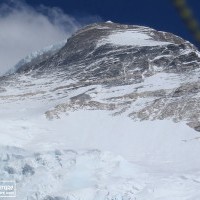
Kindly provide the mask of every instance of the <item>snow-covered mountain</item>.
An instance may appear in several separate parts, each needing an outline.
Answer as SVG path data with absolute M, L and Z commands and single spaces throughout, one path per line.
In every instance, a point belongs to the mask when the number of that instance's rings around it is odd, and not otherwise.
M 17 199 L 44 200 L 98 200 L 102 199 L 135 200 L 200 200 L 200 162 L 198 158 L 200 147 L 199 133 L 200 129 L 200 84 L 199 80 L 200 72 L 200 53 L 192 44 L 170 33 L 160 32 L 150 28 L 140 26 L 122 25 L 109 22 L 89 25 L 74 34 L 63 47 L 58 48 L 54 51 L 48 51 L 39 54 L 29 61 L 21 62 L 14 73 L 0 77 L 0 139 L 0 180 L 17 180 Z

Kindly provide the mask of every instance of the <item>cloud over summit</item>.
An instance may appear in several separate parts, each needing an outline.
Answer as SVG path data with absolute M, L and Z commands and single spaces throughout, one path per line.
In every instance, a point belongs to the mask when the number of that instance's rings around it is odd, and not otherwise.
M 63 40 L 67 38 L 74 32 L 83 25 L 83 23 L 79 23 L 78 20 L 73 17 L 68 15 L 58 8 L 52 8 L 41 6 L 37 8 L 33 8 L 20 1 L 11 1 L 13 0 L 5 2 L 7 3 L 0 4 L 0 76 L 4 73 L 21 59 L 27 55 L 32 52 L 40 49 L 44 47 L 58 42 Z M 94 22 L 94 18 L 90 18 L 93 20 Z

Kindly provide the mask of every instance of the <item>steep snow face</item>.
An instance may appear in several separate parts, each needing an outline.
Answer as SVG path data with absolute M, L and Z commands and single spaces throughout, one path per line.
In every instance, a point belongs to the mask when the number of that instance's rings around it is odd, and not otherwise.
M 104 23 L 88 26 L 74 34 L 62 48 L 54 53 L 46 55 L 42 54 L 27 63 L 21 65 L 15 74 L 10 74 L 0 78 L 0 174 L 0 179 L 17 180 L 17 199 L 46 200 L 83 200 L 114 199 L 169 200 L 173 199 L 182 200 L 199 200 L 200 164 L 198 157 L 200 153 L 200 144 L 199 135 L 200 125 L 199 121 L 200 117 L 200 92 L 199 75 L 200 55 L 193 45 L 174 35 L 157 31 L 146 27 L 121 25 L 113 23 Z
M 168 45 L 172 43 L 168 42 L 156 41 L 148 35 L 140 32 L 138 31 L 126 30 L 128 31 L 118 32 L 114 32 L 111 34 L 106 38 L 105 38 L 98 43 L 98 47 L 102 45 L 109 44 L 115 45 L 130 46 L 153 46 Z

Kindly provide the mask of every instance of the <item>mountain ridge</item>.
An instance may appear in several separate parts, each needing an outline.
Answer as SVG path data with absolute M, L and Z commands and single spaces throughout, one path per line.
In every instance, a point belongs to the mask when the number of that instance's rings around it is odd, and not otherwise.
M 196 130 L 200 130 L 199 115 L 194 113 L 199 113 L 198 108 L 199 104 L 197 98 L 199 89 L 198 78 L 200 59 L 200 55 L 196 48 L 188 42 L 172 34 L 158 31 L 145 27 L 140 26 L 122 25 L 111 23 L 101 23 L 87 26 L 74 34 L 63 47 L 54 55 L 47 59 L 37 64 L 33 63 L 23 66 L 17 71 L 17 74 L 27 74 L 30 72 L 31 76 L 40 77 L 44 77 L 51 73 L 62 74 L 65 80 L 72 79 L 76 82 L 75 87 L 91 87 L 99 84 L 105 87 L 132 86 L 132 92 L 117 98 L 126 99 L 120 102 L 116 98 L 112 98 L 113 103 L 109 103 L 109 99 L 104 102 L 93 101 L 89 94 L 82 94 L 82 99 L 88 95 L 85 101 L 80 101 L 77 106 L 77 102 L 73 101 L 59 105 L 64 111 L 68 107 L 81 106 L 89 106 L 90 103 L 92 108 L 106 108 L 119 110 L 115 113 L 120 113 L 130 108 L 132 102 L 139 98 L 148 98 L 154 96 L 155 100 L 145 103 L 152 105 L 142 108 L 138 113 L 133 110 L 128 114 L 134 119 L 138 119 L 142 120 L 149 119 L 161 119 L 170 118 L 175 121 L 187 120 L 187 124 Z M 61 112 L 56 109 L 45 112 L 48 117 L 52 118 L 54 112 Z M 145 84 L 150 84 L 152 88 L 155 87 L 155 91 L 150 89 L 145 90 Z M 161 86 L 157 88 L 154 78 L 161 82 Z M 71 87 L 66 85 L 61 87 L 60 89 Z M 55 87 L 54 91 L 60 90 L 59 87 Z M 175 106 L 179 110 L 173 110 Z M 145 114 L 150 111 L 153 114 Z M 162 85 L 166 85 L 163 90 Z M 193 98 L 188 99 L 188 95 Z M 155 42 L 152 38 L 157 39 Z M 90 98 L 91 102 L 87 103 Z M 192 111 L 189 112 L 189 107 Z

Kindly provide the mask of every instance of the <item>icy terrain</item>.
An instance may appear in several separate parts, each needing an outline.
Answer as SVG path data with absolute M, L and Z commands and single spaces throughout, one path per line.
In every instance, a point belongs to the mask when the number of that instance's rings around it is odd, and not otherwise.
M 168 42 L 164 42 L 152 40 L 154 39 L 152 38 L 146 34 L 136 31 L 132 31 L 126 30 L 128 31 L 119 32 L 115 32 L 112 34 L 108 36 L 109 37 L 99 42 L 98 46 L 100 46 L 107 43 L 110 44 L 116 45 L 120 45 L 125 46 L 123 45 L 132 46 L 155 46 L 171 44 Z
M 1 119 L 0 127 L 2 132 L 1 141 L 2 145 L 17 146 L 21 148 L 1 147 L 1 172 L 0 177 L 4 180 L 17 180 L 17 199 L 82 199 L 86 200 L 101 199 L 129 199 L 156 200 L 161 199 L 168 200 L 172 199 L 181 200 L 195 200 L 199 199 L 200 193 L 200 163 L 198 156 L 200 149 L 198 134 L 187 126 L 181 123 L 175 124 L 169 121 L 141 122 L 137 122 L 133 123 L 130 119 L 123 117 L 113 117 L 102 111 L 79 111 L 68 114 L 70 116 L 62 116 L 60 120 L 48 121 L 43 117 L 34 113 L 28 119 Z
M 199 71 L 200 55 L 194 46 L 180 38 L 168 33 L 158 32 L 147 27 L 120 25 L 108 22 L 107 23 L 91 25 L 75 33 L 60 50 L 58 48 L 53 54 L 46 57 L 42 53 L 30 60 L 23 63 L 15 73 L 0 78 L 0 180 L 15 180 L 17 184 L 17 200 L 146 200 L 200 200 L 200 161 L 197 157 L 200 153 L 199 117 L 200 97 Z

